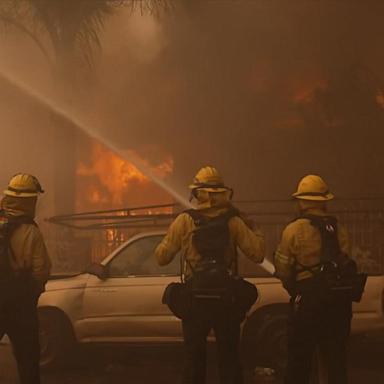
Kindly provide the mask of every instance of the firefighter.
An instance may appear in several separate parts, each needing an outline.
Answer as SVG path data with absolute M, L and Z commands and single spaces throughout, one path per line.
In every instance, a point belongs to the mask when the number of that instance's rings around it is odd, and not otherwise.
M 291 295 L 291 315 L 289 323 L 288 350 L 288 361 L 285 384 L 308 384 L 310 379 L 311 365 L 315 352 L 319 350 L 326 367 L 329 384 L 347 384 L 346 352 L 352 314 L 351 306 L 352 300 L 348 287 L 341 284 L 340 270 L 355 270 L 355 265 L 348 256 L 349 252 L 348 234 L 345 228 L 337 224 L 336 219 L 327 214 L 327 202 L 335 198 L 321 177 L 314 175 L 308 175 L 301 180 L 293 197 L 297 201 L 300 214 L 298 219 L 289 224 L 283 232 L 281 242 L 275 255 L 276 276 L 282 280 L 284 286 Z
M 18 174 L 11 179 L 1 202 L 0 223 L 0 340 L 6 333 L 11 342 L 17 365 L 21 384 L 40 384 L 39 364 L 40 352 L 38 334 L 37 300 L 43 291 L 50 272 L 51 265 L 41 232 L 34 221 L 37 199 L 39 194 L 43 192 L 41 185 L 34 176 L 27 174 Z
M 186 356 L 182 384 L 204 384 L 206 380 L 206 339 L 210 331 L 214 330 L 217 345 L 220 383 L 225 384 L 239 384 L 243 382 L 238 350 L 240 335 L 240 325 L 247 311 L 257 298 L 255 287 L 237 276 L 237 256 L 236 251 L 237 245 L 247 257 L 256 263 L 262 263 L 264 255 L 264 237 L 260 232 L 251 230 L 231 203 L 232 190 L 226 186 L 215 168 L 208 166 L 203 168 L 197 173 L 191 186 L 191 196 L 197 200 L 197 209 L 187 211 L 179 215 L 171 225 L 166 236 L 156 249 L 156 257 L 160 265 L 168 265 L 181 250 L 182 257 L 182 273 L 185 277 L 186 294 L 181 296 L 182 300 L 188 301 L 188 311 L 181 315 Z

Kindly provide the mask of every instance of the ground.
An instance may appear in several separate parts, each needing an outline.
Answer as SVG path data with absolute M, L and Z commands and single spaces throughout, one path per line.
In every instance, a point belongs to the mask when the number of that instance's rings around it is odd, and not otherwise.
M 42 384 L 119 384 L 125 382 L 143 384 L 155 383 L 162 384 L 178 383 L 182 364 L 182 349 L 177 347 L 152 347 L 118 348 L 100 347 L 96 349 L 83 348 L 79 351 L 71 364 L 55 372 L 47 372 L 43 374 Z M 384 382 L 384 368 L 382 358 L 384 354 L 384 336 L 371 336 L 351 341 L 350 357 L 350 384 L 376 384 Z M 0 384 L 14 384 L 18 383 L 16 376 L 15 368 L 9 345 L 4 344 L 0 346 Z M 279 380 L 269 377 L 255 376 L 252 372 L 246 371 L 246 384 L 268 383 L 281 384 Z M 216 377 L 214 348 L 211 348 L 209 354 L 208 384 L 218 384 Z

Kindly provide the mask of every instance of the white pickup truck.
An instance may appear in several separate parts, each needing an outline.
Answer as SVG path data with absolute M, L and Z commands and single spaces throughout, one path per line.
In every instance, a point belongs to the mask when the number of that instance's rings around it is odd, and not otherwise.
M 141 233 L 127 241 L 110 255 L 99 265 L 95 265 L 86 273 L 70 277 L 56 278 L 48 282 L 46 292 L 40 297 L 38 310 L 41 324 L 41 365 L 47 367 L 60 362 L 70 348 L 79 343 L 93 344 L 98 343 L 137 343 L 141 344 L 178 343 L 182 341 L 181 323 L 161 301 L 163 291 L 169 283 L 180 279 L 180 260 L 177 256 L 170 265 L 161 268 L 157 265 L 154 255 L 154 249 L 166 233 L 162 232 Z M 251 282 L 257 285 L 259 292 L 259 298 L 250 311 L 242 326 L 242 347 L 252 353 L 244 354 L 249 357 L 247 364 L 266 366 L 276 368 L 283 368 L 286 352 L 286 323 L 288 312 L 288 296 L 278 280 L 271 275 L 271 264 L 264 266 L 255 265 L 240 254 L 239 259 L 240 273 Z M 384 276 L 369 276 L 362 302 L 354 304 L 353 333 L 363 333 L 384 328 L 383 300 Z

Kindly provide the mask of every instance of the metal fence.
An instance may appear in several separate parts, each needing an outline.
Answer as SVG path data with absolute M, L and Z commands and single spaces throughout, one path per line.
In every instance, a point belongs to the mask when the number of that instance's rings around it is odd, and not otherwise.
M 173 214 L 158 214 L 125 215 L 123 220 L 117 223 L 98 215 L 97 226 L 93 220 L 91 226 L 61 225 L 54 225 L 47 223 L 44 227 L 50 251 L 53 256 L 55 272 L 73 272 L 82 270 L 91 262 L 99 262 L 120 245 L 137 233 L 156 230 L 165 230 L 177 213 L 177 206 Z M 351 255 L 358 263 L 360 270 L 373 274 L 384 272 L 384 201 L 360 200 L 339 200 L 332 204 L 329 212 L 338 217 L 339 221 L 347 227 L 350 237 L 351 249 Z M 288 201 L 267 201 L 253 202 L 240 202 L 236 205 L 262 230 L 266 238 L 266 257 L 271 260 L 274 252 L 280 240 L 283 229 L 296 215 L 294 206 Z M 117 216 L 113 216 L 115 221 Z

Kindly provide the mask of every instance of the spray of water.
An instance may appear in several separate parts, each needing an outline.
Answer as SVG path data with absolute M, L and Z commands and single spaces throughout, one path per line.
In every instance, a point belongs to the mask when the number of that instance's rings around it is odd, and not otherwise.
M 91 137 L 102 143 L 117 155 L 131 163 L 145 175 L 172 196 L 180 203 L 184 206 L 189 208 L 192 207 L 191 203 L 165 182 L 157 176 L 155 172 L 142 161 L 139 157 L 128 151 L 121 149 L 109 139 L 103 136 L 93 128 L 80 119 L 80 118 L 63 106 L 53 101 L 43 94 L 32 88 L 27 84 L 9 74 L 4 71 L 0 70 L 0 77 L 32 98 L 42 104 L 54 113 L 72 123 Z
M 50 110 L 59 116 L 69 121 L 90 136 L 102 143 L 112 151 L 122 158 L 130 162 L 149 178 L 172 196 L 184 206 L 189 208 L 193 206 L 191 203 L 161 179 L 137 156 L 130 152 L 120 149 L 110 140 L 103 136 L 64 107 L 54 102 L 49 98 L 32 88 L 28 85 L 5 72 L 0 70 L 0 77 L 32 98 L 45 106 Z M 269 273 L 273 274 L 275 270 L 273 265 L 270 261 L 266 260 L 260 265 Z

